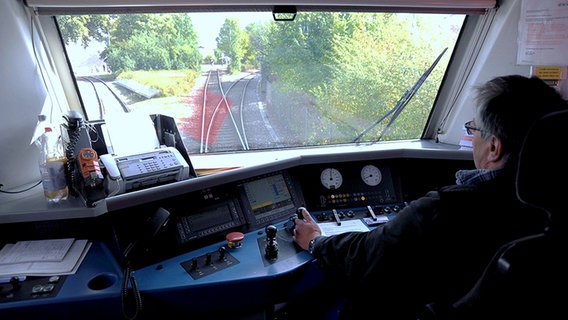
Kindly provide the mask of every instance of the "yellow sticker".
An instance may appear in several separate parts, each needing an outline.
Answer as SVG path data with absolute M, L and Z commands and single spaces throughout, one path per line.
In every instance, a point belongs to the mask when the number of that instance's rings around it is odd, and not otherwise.
M 540 78 L 544 80 L 553 80 L 562 79 L 563 68 L 561 67 L 535 67 L 535 75 Z

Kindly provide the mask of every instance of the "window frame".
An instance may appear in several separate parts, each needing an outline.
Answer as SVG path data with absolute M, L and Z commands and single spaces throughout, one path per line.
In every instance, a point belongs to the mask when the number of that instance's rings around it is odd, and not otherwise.
M 495 13 L 497 8 L 486 9 L 467 15 L 453 54 L 433 107 L 433 111 L 427 122 L 419 142 L 438 141 L 438 135 L 444 133 L 444 127 L 452 125 L 445 122 L 452 110 L 468 79 L 468 72 L 464 72 L 464 68 L 471 67 L 470 61 L 481 48 L 477 45 L 481 36 L 489 29 L 490 21 Z M 84 8 L 62 7 L 51 7 L 47 6 L 40 10 L 36 18 L 45 36 L 43 40 L 51 52 L 66 52 L 56 24 L 54 13 L 63 14 L 77 13 L 86 14 L 93 14 L 106 11 L 120 13 L 120 8 L 110 7 Z M 57 71 L 71 109 L 83 108 L 79 92 L 65 54 L 49 54 Z M 285 154 L 285 157 L 301 154 L 337 152 L 344 152 L 346 147 L 342 145 L 328 145 L 321 147 L 311 147 L 288 150 L 246 151 L 250 156 L 245 156 L 241 159 L 254 159 L 253 163 L 264 163 L 280 157 L 271 155 L 267 158 L 254 155 L 260 153 Z M 182 10 L 176 6 L 177 11 L 190 12 L 208 9 L 207 12 L 223 11 L 228 9 L 220 6 L 207 8 L 198 6 L 192 6 L 190 11 L 186 6 Z M 213 165 L 222 166 L 234 160 L 230 153 L 225 155 L 221 154 L 214 154 L 223 165 Z M 231 6 L 236 11 L 259 10 L 259 6 L 249 5 Z M 163 12 L 164 7 L 152 7 L 152 9 L 146 8 L 137 8 L 145 12 Z M 339 6 L 325 6 L 321 5 L 314 9 L 321 10 L 327 8 L 331 10 L 338 10 Z M 386 10 L 383 6 L 369 6 L 373 11 L 382 12 Z M 51 1 L 35 0 L 28 1 L 28 5 L 41 2 L 46 3 Z M 347 9 L 355 12 L 358 7 L 352 6 Z M 409 141 L 400 141 L 400 145 L 407 145 Z M 390 149 L 397 144 L 388 143 Z M 378 144 L 372 144 L 370 148 L 377 148 Z M 347 152 L 354 151 L 347 146 Z M 211 157 L 207 157 L 209 162 L 211 164 Z M 128 14 L 133 12 L 127 9 Z M 486 1 L 494 3 L 496 1 Z M 250 160 L 241 160 L 245 162 Z
M 34 9 L 39 15 L 114 13 L 168 12 L 175 11 L 195 12 L 202 11 L 248 11 L 272 11 L 274 7 L 283 5 L 294 6 L 297 11 L 320 11 L 329 9 L 335 11 L 363 11 L 431 13 L 483 14 L 497 6 L 497 0 L 365 0 L 356 0 L 352 1 L 340 0 L 313 0 L 308 4 L 299 4 L 295 1 L 283 0 L 274 0 L 269 2 L 254 0 L 245 2 L 241 1 L 212 0 L 204 1 L 169 0 L 165 1 L 149 0 L 92 0 L 88 1 L 82 0 L 26 0 L 26 5 Z

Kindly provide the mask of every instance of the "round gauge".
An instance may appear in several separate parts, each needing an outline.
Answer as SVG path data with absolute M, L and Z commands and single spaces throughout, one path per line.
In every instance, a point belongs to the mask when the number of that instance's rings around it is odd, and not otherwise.
M 365 184 L 369 185 L 370 186 L 374 186 L 378 185 L 381 181 L 382 180 L 382 176 L 381 172 L 378 167 L 377 167 L 373 165 L 366 165 L 362 168 L 361 173 L 361 177 Z
M 334 168 L 326 168 L 321 172 L 320 176 L 320 180 L 323 186 L 331 190 L 338 189 L 341 185 L 343 181 L 343 178 L 341 172 Z

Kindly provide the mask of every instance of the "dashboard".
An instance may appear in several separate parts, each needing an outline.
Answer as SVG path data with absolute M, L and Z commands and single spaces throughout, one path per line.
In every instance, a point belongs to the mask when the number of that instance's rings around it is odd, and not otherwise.
M 354 230 L 370 230 L 391 219 L 410 201 L 433 189 L 454 182 L 454 171 L 474 166 L 468 153 L 448 152 L 449 157 L 396 157 L 323 161 L 320 157 L 287 160 L 260 167 L 241 169 L 127 193 L 108 200 L 106 214 L 87 219 L 69 219 L 0 225 L 0 229 L 9 228 L 21 237 L 62 237 L 89 238 L 94 244 L 77 274 L 69 275 L 51 296 L 31 299 L 26 284 L 11 298 L 5 293 L 12 290 L 8 284 L 0 293 L 0 314 L 35 314 L 39 310 L 51 312 L 58 318 L 67 318 L 66 312 L 84 314 L 87 309 L 93 317 L 122 318 L 124 284 L 130 287 L 133 276 L 142 297 L 146 314 L 156 315 L 166 309 L 176 313 L 190 312 L 196 316 L 212 316 L 212 310 L 220 316 L 250 315 L 264 312 L 269 308 L 304 294 L 328 279 L 321 272 L 310 254 L 300 249 L 292 240 L 293 219 L 298 207 L 306 207 L 328 234 Z M 100 302 L 113 306 L 103 310 L 95 306 Z M 132 276 L 122 273 L 127 268 L 132 271 Z M 75 300 L 76 310 L 70 305 L 69 299 Z
M 341 232 L 340 225 L 342 221 L 361 220 L 364 230 L 385 222 L 406 205 L 401 188 L 400 176 L 392 165 L 384 161 L 363 161 L 359 162 L 320 164 L 309 165 L 272 171 L 232 182 L 206 188 L 193 192 L 122 210 L 117 214 L 113 223 L 117 231 L 117 236 L 121 250 L 142 238 L 155 237 L 147 242 L 143 257 L 136 264 L 138 268 L 212 243 L 227 241 L 227 235 L 236 232 L 245 234 L 287 221 L 296 214 L 297 207 L 306 207 L 319 223 L 334 223 L 338 226 L 334 232 Z M 161 230 L 159 235 L 153 236 L 154 231 L 147 231 L 146 221 L 152 221 L 151 216 L 159 209 L 166 210 L 170 215 L 168 224 Z M 279 243 L 279 248 L 293 246 L 290 239 L 290 244 Z M 291 230 L 282 227 L 283 233 L 291 235 Z M 137 219 L 139 224 L 132 225 Z
M 360 230 L 369 230 L 393 218 L 410 201 L 437 187 L 455 182 L 454 173 L 461 168 L 471 168 L 474 164 L 468 159 L 393 158 L 389 159 L 306 163 L 291 166 L 278 164 L 240 176 L 233 180 L 223 179 L 224 183 L 217 183 L 194 190 L 133 206 L 129 206 L 116 210 L 110 215 L 113 235 L 111 244 L 120 262 L 126 248 L 144 238 L 144 243 L 140 245 L 142 253 L 132 258 L 135 268 L 142 268 L 214 244 L 226 253 L 234 235 L 246 239 L 250 233 L 259 240 L 254 249 L 261 261 L 265 259 L 266 227 L 276 226 L 276 236 L 279 252 L 277 261 L 298 253 L 299 249 L 291 239 L 290 221 L 298 207 L 306 207 L 320 225 L 333 233 L 338 233 L 356 228 Z M 169 222 L 157 232 L 155 226 L 148 231 L 147 221 L 160 209 L 169 213 Z M 198 258 L 210 261 L 211 257 L 206 256 Z

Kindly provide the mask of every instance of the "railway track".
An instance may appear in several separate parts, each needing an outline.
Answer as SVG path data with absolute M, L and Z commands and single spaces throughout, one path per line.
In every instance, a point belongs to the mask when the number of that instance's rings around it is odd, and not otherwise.
M 224 75 L 222 70 L 209 70 L 204 86 L 201 114 L 201 126 L 200 153 L 228 151 L 245 151 L 251 149 L 249 135 L 253 133 L 258 141 L 258 131 L 271 126 L 266 120 L 259 126 L 262 116 L 259 112 L 261 103 L 257 95 L 258 90 L 251 90 L 251 85 L 259 81 L 257 73 L 248 73 L 237 76 Z

